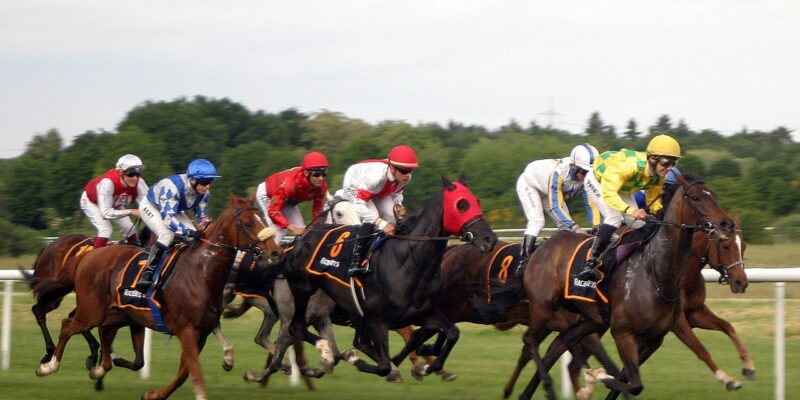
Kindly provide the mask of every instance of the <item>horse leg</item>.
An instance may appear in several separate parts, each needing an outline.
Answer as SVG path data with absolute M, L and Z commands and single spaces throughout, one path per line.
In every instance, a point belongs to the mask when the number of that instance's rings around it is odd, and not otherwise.
M 741 388 L 742 384 L 728 375 L 716 365 L 709 352 L 694 333 L 686 318 L 686 314 L 681 313 L 672 328 L 673 333 L 704 362 L 719 381 L 724 384 L 727 389 L 730 390 Z
M 733 326 L 728 322 L 718 316 L 705 305 L 703 307 L 685 315 L 692 327 L 697 327 L 703 329 L 721 331 L 730 337 L 738 351 L 740 358 L 743 362 L 742 374 L 747 378 L 751 380 L 755 380 L 755 365 L 745 344 L 742 342 Z
M 503 392 L 503 399 L 508 399 L 513 391 L 513 389 L 521 373 L 524 368 L 531 360 L 529 352 L 530 351 L 529 346 L 526 341 L 523 346 L 518 359 L 517 364 L 511 377 L 504 387 Z
M 73 335 L 90 328 L 84 326 L 80 321 L 76 321 L 74 317 L 69 317 L 63 320 L 58 342 L 55 347 L 52 355 L 48 361 L 40 363 L 36 370 L 36 376 L 44 376 L 58 371 L 60 364 L 60 360 L 63 354 L 67 342 Z
M 291 324 L 289 328 L 289 332 L 293 337 L 301 339 L 310 344 L 314 345 L 320 353 L 320 355 L 327 363 L 334 364 L 333 356 L 328 341 L 310 332 L 307 327 L 306 318 L 306 312 L 309 300 L 309 293 L 304 289 L 298 287 L 292 286 L 292 293 L 294 301 L 294 309 L 295 311 L 291 317 Z
M 376 361 L 378 365 L 372 365 L 362 360 L 353 352 L 348 352 L 346 361 L 355 366 L 360 371 L 375 374 L 384 377 L 390 373 L 392 364 L 388 354 L 388 328 L 384 323 L 378 322 L 369 322 L 363 321 L 361 329 L 357 329 L 354 341 L 354 345 L 366 355 Z M 362 330 L 366 330 L 363 332 L 358 332 Z M 360 341 L 358 337 L 362 337 Z
M 135 354 L 135 360 L 131 362 L 121 357 L 116 357 L 112 352 L 112 361 L 114 365 L 123 368 L 129 369 L 133 371 L 139 371 L 144 365 L 144 359 L 143 354 L 144 344 L 145 327 L 138 325 L 129 325 L 132 346 Z
M 323 372 L 328 374 L 333 372 L 333 368 L 341 358 L 341 354 L 334 336 L 332 322 L 328 314 L 323 317 L 315 318 L 314 326 L 320 336 L 328 341 L 333 362 L 329 362 L 328 357 L 321 357 L 319 362 L 320 368 Z
M 221 324 L 217 324 L 217 325 L 212 332 L 217 339 L 221 343 L 223 351 L 223 356 L 222 367 L 225 371 L 229 371 L 233 368 L 234 362 L 233 346 L 227 339 L 224 335 L 221 328 Z
M 57 308 L 61 304 L 61 299 L 43 304 L 38 303 L 38 302 L 31 307 L 31 312 L 35 315 L 36 321 L 40 328 L 45 342 L 46 353 L 39 362 L 42 363 L 49 362 L 56 347 L 48 328 L 46 324 L 46 315 Z
M 312 378 L 319 378 L 325 373 L 320 370 L 315 368 L 310 368 L 304 354 L 304 345 L 302 341 L 298 339 L 294 339 L 292 343 L 292 348 L 294 351 L 296 364 L 304 383 L 308 390 L 314 391 L 315 387 L 311 379 Z
M 643 342 L 638 345 L 638 350 L 639 358 L 636 367 L 641 366 L 649 357 L 653 355 L 660 346 L 663 341 L 663 337 L 653 340 L 650 342 Z M 630 391 L 621 391 L 614 389 L 612 389 L 607 396 L 605 400 L 612 400 L 618 398 L 620 393 L 624 393 L 626 399 L 630 398 L 641 392 L 641 389 L 637 394 Z M 631 381 L 628 376 L 628 371 L 624 367 L 619 376 L 618 380 L 621 382 L 626 382 L 630 383 Z M 602 381 L 607 384 L 606 380 L 601 378 Z
M 524 344 L 529 351 L 529 355 L 537 367 L 537 371 L 534 375 L 524 391 L 520 394 L 519 399 L 531 399 L 535 388 L 535 383 L 537 379 L 542 382 L 548 393 L 549 398 L 555 399 L 556 397 L 552 384 L 552 379 L 549 375 L 547 370 L 539 353 L 539 348 L 541 341 L 541 337 L 546 336 L 547 332 L 544 328 L 543 324 L 532 318 L 529 328 L 523 337 Z
M 195 400 L 207 400 L 201 368 L 198 357 L 200 352 L 204 346 L 206 338 L 200 338 L 200 334 L 195 327 L 185 327 L 176 334 L 180 341 L 182 350 L 181 357 L 181 364 L 175 379 L 167 385 L 158 390 L 154 391 L 148 390 L 141 397 L 148 400 L 167 399 L 185 380 L 191 374 L 193 381 L 193 389 Z

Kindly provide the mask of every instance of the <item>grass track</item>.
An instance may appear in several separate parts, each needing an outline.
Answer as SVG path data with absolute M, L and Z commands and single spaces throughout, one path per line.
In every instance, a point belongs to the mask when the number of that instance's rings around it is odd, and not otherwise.
M 401 366 L 406 384 L 388 384 L 379 377 L 358 372 L 351 366 L 340 363 L 334 373 L 316 381 L 317 390 L 313 392 L 289 385 L 288 376 L 275 374 L 266 389 L 242 381 L 241 376 L 246 369 L 257 369 L 263 364 L 264 351 L 253 343 L 252 338 L 261 316 L 252 311 L 241 318 L 223 323 L 226 333 L 236 346 L 236 364 L 233 371 L 225 372 L 220 368 L 221 350 L 215 338 L 211 336 L 201 358 L 210 399 L 362 399 L 378 397 L 382 400 L 435 398 L 440 399 L 497 399 L 516 361 L 521 344 L 521 328 L 500 333 L 488 327 L 462 323 L 462 337 L 446 366 L 460 377 L 455 382 L 444 382 L 433 376 L 419 383 L 410 378 L 407 363 Z M 116 368 L 108 374 L 105 392 L 96 393 L 83 366 L 87 348 L 81 337 L 70 340 L 60 372 L 40 379 L 33 373 L 43 352 L 43 343 L 29 308 L 31 301 L 29 294 L 20 291 L 14 296 L 13 311 L 12 363 L 10 371 L 0 372 L 0 399 L 137 399 L 145 389 L 163 385 L 173 378 L 177 367 L 179 343 L 160 334 L 154 335 L 152 375 L 148 381 L 140 380 L 138 373 Z M 772 345 L 773 331 L 773 302 L 769 300 L 730 299 L 710 301 L 712 308 L 735 325 L 752 352 L 757 366 L 758 381 L 745 382 L 744 389 L 727 393 L 702 363 L 672 335 L 668 336 L 663 347 L 642 369 L 646 387 L 640 399 L 768 399 L 774 396 Z M 790 300 L 787 304 L 787 400 L 800 395 L 800 380 L 790 378 L 800 370 L 800 300 Z M 699 331 L 700 336 L 722 368 L 732 375 L 738 375 L 741 365 L 728 339 L 721 334 Z M 75 297 L 69 296 L 51 319 L 52 330 L 57 331 L 60 319 L 72 305 Z M 123 330 L 115 343 L 119 354 L 130 356 L 127 331 Z M 350 328 L 336 328 L 341 348 L 349 348 L 352 336 Z M 172 399 L 193 399 L 190 379 L 173 395 Z M 399 336 L 392 334 L 392 349 L 399 349 Z M 521 382 L 512 396 L 516 396 L 523 387 Z M 533 371 L 529 368 L 524 375 L 528 380 Z M 307 354 L 315 354 L 313 348 L 306 346 Z M 594 398 L 603 398 L 605 389 Z

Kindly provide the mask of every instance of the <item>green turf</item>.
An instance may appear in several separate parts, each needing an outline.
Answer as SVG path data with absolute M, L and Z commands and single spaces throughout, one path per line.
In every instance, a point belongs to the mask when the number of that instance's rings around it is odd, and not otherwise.
M 231 373 L 220 369 L 221 349 L 213 335 L 201 357 L 209 398 L 226 399 L 347 399 L 378 398 L 382 400 L 398 399 L 497 399 L 516 361 L 521 344 L 521 329 L 499 332 L 484 326 L 461 324 L 462 335 L 447 364 L 447 369 L 459 374 L 457 381 L 445 382 L 432 375 L 419 383 L 409 376 L 409 363 L 401 366 L 406 384 L 389 384 L 379 377 L 358 372 L 350 365 L 340 363 L 334 373 L 314 382 L 317 390 L 311 393 L 302 387 L 292 387 L 287 376 L 279 374 L 273 376 L 267 388 L 243 382 L 241 378 L 245 370 L 261 368 L 265 351 L 253 343 L 252 337 L 260 321 L 260 315 L 253 310 L 241 318 L 223 323 L 226 333 L 236 346 L 236 365 Z M 12 365 L 9 371 L 0 372 L 0 399 L 137 399 L 146 388 L 160 387 L 172 379 L 177 368 L 179 342 L 161 334 L 154 335 L 152 374 L 148 381 L 139 380 L 139 373 L 117 368 L 108 373 L 105 392 L 95 392 L 83 364 L 88 348 L 81 337 L 75 337 L 68 346 L 60 371 L 48 377 L 35 377 L 34 371 L 43 352 L 41 337 L 29 309 L 31 302 L 30 295 L 17 283 L 18 292 L 14 297 L 13 310 Z M 773 302 L 769 300 L 711 300 L 710 305 L 736 326 L 752 353 L 757 366 L 758 380 L 744 382 L 745 386 L 737 392 L 727 392 L 700 361 L 672 335 L 668 336 L 663 347 L 642 369 L 646 387 L 641 399 L 768 399 L 774 397 L 773 364 Z M 800 318 L 797 311 L 800 301 L 791 299 L 787 304 L 787 398 L 795 398 L 800 392 L 800 380 L 790 378 L 800 370 Z M 722 334 L 697 331 L 722 368 L 732 375 L 738 375 L 741 365 L 729 340 Z M 62 307 L 51 315 L 52 330 L 58 331 L 59 320 L 75 301 L 70 295 Z M 127 331 L 122 330 L 116 342 L 116 348 L 121 355 L 131 356 Z M 336 331 L 341 348 L 349 348 L 352 334 L 350 329 L 338 327 Z M 171 397 L 175 399 L 192 399 L 191 378 Z M 392 349 L 399 349 L 399 336 L 392 334 Z M 520 382 L 511 398 L 515 398 L 523 387 Z M 523 375 L 528 380 L 533 369 L 527 369 Z M 316 355 L 314 349 L 306 346 L 307 354 Z M 595 398 L 604 396 L 603 388 Z

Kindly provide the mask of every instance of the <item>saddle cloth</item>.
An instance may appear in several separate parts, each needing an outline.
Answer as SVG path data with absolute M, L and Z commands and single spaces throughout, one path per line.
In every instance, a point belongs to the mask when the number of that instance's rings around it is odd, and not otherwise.
M 353 251 L 356 245 L 356 236 L 361 226 L 355 225 L 336 225 L 329 228 L 321 237 L 306 267 L 306 271 L 311 274 L 325 277 L 339 284 L 350 287 L 350 277 L 348 272 L 353 255 Z M 361 259 L 362 266 L 367 264 L 372 253 L 383 241 L 371 236 L 370 243 L 363 244 L 362 249 L 368 249 Z M 361 280 L 354 277 L 353 281 L 358 287 L 363 287 Z
M 516 267 L 518 263 L 520 251 L 520 244 L 506 244 L 497 251 L 486 266 L 486 278 L 485 282 L 487 295 L 486 302 L 492 303 L 492 288 L 496 288 L 508 285 L 512 283 L 521 285 L 523 275 L 515 276 Z
M 69 251 L 66 252 L 61 262 L 61 266 L 64 266 L 70 259 L 89 251 L 94 249 L 92 240 L 89 238 L 85 238 L 71 247 Z
M 604 293 L 609 280 L 605 278 L 612 273 L 615 266 L 622 262 L 651 237 L 655 230 L 648 227 L 635 230 L 625 230 L 612 244 L 609 249 L 601 259 L 598 268 L 601 274 L 599 282 L 588 281 L 579 279 L 578 275 L 589 256 L 591 247 L 594 237 L 588 238 L 579 244 L 570 260 L 564 286 L 565 293 L 564 297 L 568 299 L 592 302 L 596 302 L 598 298 L 605 303 L 609 303 Z
M 132 308 L 142 310 L 147 310 L 152 308 L 148 302 L 147 293 L 143 293 L 137 290 L 136 286 L 147 261 L 148 254 L 143 251 L 138 253 L 125 263 L 124 271 L 117 282 L 116 299 L 117 305 L 123 308 Z M 177 255 L 187 248 L 185 245 L 177 245 L 164 253 L 161 258 L 158 265 L 152 276 L 157 279 L 159 283 L 153 288 L 151 296 L 153 304 L 160 308 L 161 294 L 161 287 L 163 287 L 170 275 Z

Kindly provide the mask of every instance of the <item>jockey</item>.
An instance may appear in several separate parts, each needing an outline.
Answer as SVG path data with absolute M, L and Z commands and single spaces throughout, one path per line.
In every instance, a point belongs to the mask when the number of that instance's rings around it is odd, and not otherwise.
M 294 235 L 301 235 L 305 230 L 305 223 L 301 212 L 297 204 L 303 201 L 312 201 L 312 220 L 318 217 L 322 210 L 327 191 L 326 177 L 329 165 L 326 157 L 320 152 L 312 151 L 305 155 L 301 167 L 296 167 L 272 174 L 257 186 L 256 193 L 256 199 L 258 204 L 265 216 L 268 225 L 276 229 L 277 233 L 275 239 L 279 244 L 289 229 Z
M 589 144 L 581 144 L 573 148 L 569 157 L 558 159 L 545 159 L 530 162 L 517 180 L 516 190 L 524 212 L 528 221 L 519 255 L 518 273 L 523 272 L 531 253 L 536 249 L 536 239 L 545 224 L 544 211 L 556 222 L 558 230 L 571 230 L 575 232 L 586 233 L 570 216 L 566 201 L 578 195 L 582 194 L 591 226 L 600 219 L 599 212 L 583 190 L 583 181 L 598 154 L 597 148 Z
M 682 174 L 677 167 L 673 167 L 669 172 L 666 177 L 664 185 L 665 190 L 672 185 L 677 184 L 677 176 Z M 645 198 L 645 191 L 641 190 L 635 193 L 634 196 L 638 207 L 643 209 L 647 209 Z
M 114 232 L 110 221 L 113 220 L 119 227 L 128 243 L 138 243 L 138 239 L 130 216 L 139 217 L 139 212 L 138 208 L 129 209 L 125 207 L 134 201 L 140 204 L 147 191 L 146 182 L 141 177 L 144 166 L 140 158 L 132 154 L 126 154 L 119 158 L 114 169 L 109 170 L 87 183 L 81 196 L 80 201 L 81 208 L 89 220 L 97 229 L 97 234 L 92 240 L 95 248 L 100 248 L 105 246 Z
M 396 219 L 405 216 L 406 210 L 402 203 L 403 199 L 403 191 L 409 182 L 413 171 L 419 167 L 417 156 L 413 149 L 404 145 L 397 145 L 388 154 L 387 159 L 379 160 L 365 160 L 351 166 L 346 170 L 341 191 L 337 191 L 336 195 L 343 198 L 352 204 L 355 212 L 362 223 L 358 238 L 369 236 L 376 229 L 388 235 L 395 234 Z M 351 263 L 350 274 L 356 273 L 362 270 L 359 263 L 358 253 L 362 240 L 356 240 L 356 245 L 354 251 L 355 256 Z
M 190 237 L 198 240 L 204 237 L 204 232 L 196 228 L 185 212 L 191 210 L 195 215 L 196 221 L 201 230 L 208 226 L 208 203 L 210 199 L 210 186 L 216 178 L 220 177 L 217 173 L 214 165 L 206 159 L 195 159 L 189 165 L 185 174 L 172 175 L 159 181 L 150 188 L 139 206 L 141 218 L 158 238 L 157 242 L 151 246 L 147 263 L 137 286 L 145 289 L 153 284 L 153 272 L 158 263 L 161 256 L 172 243 L 176 233 L 186 237 Z
M 663 207 L 660 198 L 667 174 L 676 164 L 681 155 L 680 145 L 673 137 L 661 134 L 652 138 L 647 147 L 647 152 L 638 152 L 626 149 L 602 153 L 594 164 L 594 168 L 587 175 L 584 182 L 589 199 L 598 207 L 603 218 L 603 223 L 599 229 L 591 250 L 591 257 L 586 263 L 578 279 L 598 281 L 600 273 L 595 269 L 599 258 L 610 242 L 612 234 L 624 222 L 629 226 L 633 224 L 633 219 L 643 220 L 648 212 L 655 213 Z M 648 210 L 638 207 L 632 195 L 639 190 L 645 190 L 645 204 L 649 205 Z

